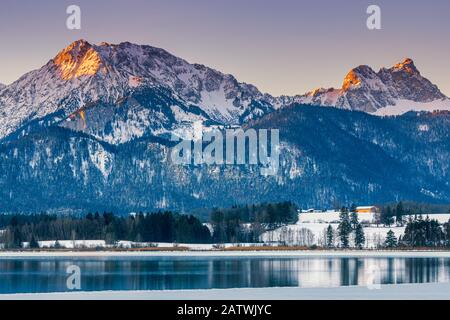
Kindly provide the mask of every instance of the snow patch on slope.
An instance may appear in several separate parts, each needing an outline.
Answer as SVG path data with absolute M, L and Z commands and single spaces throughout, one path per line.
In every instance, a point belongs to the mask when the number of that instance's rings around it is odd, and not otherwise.
M 200 105 L 204 106 L 204 111 L 209 114 L 214 116 L 216 118 L 223 118 L 224 122 L 229 122 L 236 117 L 237 112 L 236 108 L 233 104 L 232 100 L 226 98 L 226 94 L 223 86 L 221 86 L 219 90 L 210 92 L 206 91 L 201 91 L 201 100 Z
M 401 115 L 410 111 L 426 111 L 431 112 L 439 110 L 441 111 L 444 110 L 450 111 L 450 99 L 437 100 L 430 102 L 416 102 L 414 101 L 401 99 L 397 101 L 396 105 L 384 107 L 379 109 L 372 114 L 382 116 L 392 116 Z
M 98 144 L 94 146 L 90 144 L 89 143 L 88 148 L 90 159 L 91 161 L 102 174 L 106 180 L 111 172 L 113 160 L 112 155 L 105 150 L 102 146 Z

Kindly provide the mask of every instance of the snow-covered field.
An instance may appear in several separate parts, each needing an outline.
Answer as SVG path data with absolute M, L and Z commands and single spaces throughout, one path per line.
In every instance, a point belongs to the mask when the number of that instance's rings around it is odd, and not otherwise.
M 39 247 L 42 249 L 48 249 L 57 247 L 65 249 L 120 249 L 143 248 L 157 248 L 164 249 L 171 248 L 175 249 L 180 248 L 197 251 L 206 251 L 224 249 L 234 247 L 246 247 L 263 246 L 263 243 L 235 243 L 213 244 L 198 244 L 176 243 L 150 242 L 145 242 L 119 241 L 113 245 L 109 245 L 103 240 L 51 240 L 49 241 L 38 241 Z M 29 243 L 27 242 L 22 243 L 23 248 L 29 248 Z
M 338 245 L 337 230 L 339 224 L 333 223 L 299 223 L 299 224 L 282 227 L 273 231 L 267 232 L 262 235 L 262 241 L 270 243 L 274 243 L 278 242 L 290 245 L 311 246 L 311 245 L 326 246 L 326 230 L 329 225 L 331 225 L 335 234 L 335 245 Z M 404 234 L 405 227 L 400 227 L 394 226 L 390 228 L 386 227 L 381 227 L 371 226 L 369 227 L 365 227 L 364 230 L 366 240 L 365 247 L 371 249 L 376 248 L 384 243 L 388 231 L 392 230 L 395 234 L 397 238 Z
M 433 283 L 431 284 L 413 284 L 391 285 L 383 285 L 377 288 L 373 287 L 359 286 L 332 288 L 302 288 L 294 287 L 272 288 L 215 289 L 205 290 L 148 291 L 115 291 L 93 292 L 56 293 L 34 294 L 18 294 L 0 295 L 0 300 L 401 300 L 405 299 L 410 300 L 450 300 L 450 284 L 446 283 Z
M 128 249 L 131 248 L 147 247 L 168 248 L 186 248 L 190 250 L 199 251 L 203 251 L 223 249 L 239 246 L 240 247 L 245 247 L 262 246 L 265 244 L 259 243 L 235 243 L 213 244 L 197 244 L 175 243 L 164 243 L 160 242 L 152 243 L 142 243 L 127 241 L 119 241 L 117 245 L 120 248 Z
M 261 240 L 267 243 L 284 243 L 290 245 L 310 246 L 312 245 L 325 246 L 326 242 L 326 230 L 330 224 L 334 230 L 335 245 L 338 244 L 337 230 L 339 221 L 339 212 L 329 211 L 325 212 L 300 213 L 298 221 L 295 225 L 288 225 L 265 233 L 261 236 Z M 365 248 L 373 249 L 383 245 L 389 230 L 392 230 L 397 238 L 404 235 L 405 230 L 405 226 L 396 226 L 395 224 L 390 227 L 378 226 L 373 223 L 375 216 L 371 213 L 359 213 L 359 221 L 364 224 L 364 231 L 366 240 L 365 244 Z M 450 214 L 433 214 L 428 216 L 442 224 L 448 222 L 450 218 Z
M 53 248 L 58 245 L 60 248 L 72 249 L 77 248 L 83 248 L 94 249 L 98 247 L 106 247 L 106 242 L 103 240 L 53 240 L 51 241 L 38 241 L 39 247 L 44 249 L 47 248 Z M 24 248 L 28 248 L 30 244 L 26 242 L 22 244 Z
M 298 224 L 309 223 L 338 223 L 340 219 L 340 212 L 336 211 L 328 211 L 324 212 L 303 213 L 299 214 Z M 369 223 L 373 221 L 375 217 L 373 213 L 362 213 L 358 215 L 358 217 L 362 223 Z
M 334 232 L 334 244 L 338 245 L 337 231 L 339 222 L 339 212 L 331 211 L 326 212 L 304 213 L 299 214 L 299 218 L 297 224 L 285 226 L 265 233 L 261 236 L 261 240 L 268 243 L 284 243 L 290 245 L 309 246 L 313 245 L 326 246 L 326 230 L 330 224 Z M 363 213 L 359 215 L 359 220 L 365 224 L 364 231 L 366 239 L 365 248 L 371 249 L 379 247 L 383 244 L 389 230 L 393 231 L 397 238 L 405 233 L 405 227 L 392 226 L 392 228 L 377 226 L 373 223 L 375 216 L 371 213 Z
M 450 214 L 448 213 L 444 213 L 440 214 L 432 214 L 428 215 L 429 218 L 435 220 L 436 220 L 441 224 L 443 224 L 449 222 L 450 218 Z M 424 219 L 428 216 L 424 215 L 423 217 Z

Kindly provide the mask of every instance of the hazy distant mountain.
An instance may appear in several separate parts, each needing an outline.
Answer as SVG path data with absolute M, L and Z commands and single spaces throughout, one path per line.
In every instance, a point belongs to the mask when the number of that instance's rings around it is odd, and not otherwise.
M 362 111 L 379 115 L 398 115 L 413 110 L 419 111 L 450 110 L 450 101 L 438 88 L 438 87 L 422 76 L 411 59 L 407 58 L 403 62 L 399 63 L 388 69 L 383 68 L 377 73 L 368 66 L 360 66 L 351 70 L 345 78 L 341 89 L 317 89 L 297 98 L 296 101 L 315 105 L 328 106 L 332 106 L 345 109 Z
M 233 77 L 201 65 L 191 64 L 161 49 L 127 43 L 93 45 L 81 40 L 70 45 L 40 69 L 31 72 L 0 90 L 0 211 L 38 212 L 42 210 L 59 211 L 113 210 L 117 213 L 161 208 L 184 209 L 206 206 L 212 207 L 269 201 L 290 200 L 306 206 L 329 206 L 336 203 L 374 203 L 404 199 L 434 202 L 450 202 L 450 114 L 446 112 L 407 113 L 399 117 L 378 117 L 370 114 L 405 113 L 410 107 L 434 110 L 441 101 L 445 105 L 448 100 L 437 87 L 421 76 L 410 59 L 389 69 L 383 69 L 376 73 L 367 66 L 358 67 L 348 74 L 341 89 L 319 90 L 306 95 L 294 97 L 275 97 L 262 93 L 252 85 L 239 82 Z M 192 134 L 192 124 L 200 120 L 205 127 L 280 128 L 281 148 L 281 167 L 278 176 L 264 177 L 257 166 L 178 166 L 167 160 L 171 145 L 168 134 L 173 133 L 183 136 Z

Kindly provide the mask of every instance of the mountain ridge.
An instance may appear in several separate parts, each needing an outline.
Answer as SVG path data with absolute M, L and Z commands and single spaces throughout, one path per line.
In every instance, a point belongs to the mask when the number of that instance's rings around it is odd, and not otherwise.
M 224 124 L 239 124 L 243 121 L 273 110 L 272 106 L 266 101 L 266 97 L 253 86 L 239 82 L 232 76 L 198 64 L 190 64 L 184 60 L 174 56 L 162 49 L 149 46 L 136 45 L 126 42 L 116 45 L 103 43 L 99 46 L 93 45 L 83 39 L 73 43 L 61 51 L 42 68 L 29 72 L 3 90 L 0 96 L 0 121 L 0 139 L 10 134 L 28 121 L 34 120 L 59 111 L 66 117 L 75 113 L 85 106 L 96 102 L 114 104 L 140 88 L 144 87 L 170 91 L 171 98 L 183 105 L 185 111 L 190 108 L 201 109 L 208 115 L 207 119 Z
M 199 121 L 224 126 L 240 126 L 247 122 L 294 103 L 335 107 L 345 109 L 362 111 L 379 115 L 399 115 L 411 110 L 419 111 L 450 110 L 450 100 L 441 93 L 438 88 L 420 74 L 412 59 L 408 58 L 388 69 L 382 67 L 377 73 L 365 65 L 354 68 L 347 74 L 340 89 L 317 89 L 303 95 L 275 97 L 269 94 L 260 92 L 255 86 L 239 81 L 233 76 L 199 64 L 192 64 L 171 54 L 163 49 L 126 42 L 116 44 L 102 43 L 94 46 L 85 40 L 77 40 L 62 50 L 42 68 L 29 72 L 10 85 L 4 87 L 0 93 L 0 141 L 17 130 L 36 120 L 46 118 L 53 113 L 59 116 L 48 121 L 55 124 L 67 119 L 66 127 L 94 134 L 99 138 L 106 131 L 94 120 L 99 118 L 90 106 L 97 104 L 103 106 L 102 111 L 109 116 L 100 121 L 104 126 L 116 128 L 104 138 L 119 144 L 147 134 L 160 135 L 174 133 L 184 137 L 194 121 Z M 116 107 L 125 101 L 130 105 L 137 101 L 133 96 L 147 90 L 156 96 L 151 105 L 133 106 L 140 115 L 137 119 L 135 109 L 118 117 Z M 158 102 L 158 110 L 154 109 L 155 98 Z
M 406 58 L 401 62 L 396 64 L 390 68 L 382 68 L 377 72 L 367 65 L 362 65 L 352 69 L 345 77 L 341 89 L 330 88 L 328 89 L 320 88 L 307 93 L 297 99 L 303 103 L 336 107 L 344 109 L 357 110 L 384 116 L 383 111 L 389 110 L 391 115 L 395 110 L 395 106 L 402 101 L 411 102 L 411 110 L 422 111 L 419 104 L 433 104 L 422 109 L 432 111 L 433 105 L 437 109 L 450 110 L 450 99 L 441 92 L 438 87 L 422 76 L 411 58 Z M 400 109 L 398 114 L 404 113 Z

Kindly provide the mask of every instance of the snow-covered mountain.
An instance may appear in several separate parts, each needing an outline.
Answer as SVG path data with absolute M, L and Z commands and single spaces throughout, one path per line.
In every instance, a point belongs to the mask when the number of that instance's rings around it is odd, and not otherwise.
M 409 113 L 399 117 L 378 117 L 368 114 L 385 111 L 396 103 L 395 110 L 407 111 L 414 102 L 417 108 L 435 109 L 437 101 L 449 101 L 436 87 L 420 75 L 410 59 L 377 73 L 364 65 L 349 72 L 341 89 L 321 89 L 302 96 L 290 97 L 274 97 L 260 92 L 254 86 L 237 81 L 234 77 L 197 64 L 191 64 L 161 49 L 127 43 L 92 45 L 80 39 L 61 51 L 42 68 L 31 72 L 0 90 L 0 212 L 83 212 L 87 210 L 125 212 L 172 208 L 178 210 L 203 207 L 226 207 L 231 205 L 289 200 L 308 207 L 329 206 L 333 203 L 380 203 L 400 199 L 447 203 L 450 199 L 450 159 L 448 143 L 450 134 L 450 112 L 433 113 Z M 178 165 L 167 160 L 171 150 L 167 135 L 172 132 L 182 135 L 192 131 L 192 124 L 199 121 L 206 126 L 241 126 L 258 129 L 280 128 L 280 170 L 277 176 L 262 176 L 257 165 L 240 166 Z M 339 107 L 326 109 L 304 103 Z M 354 112 L 337 108 L 366 111 Z
M 110 139 L 123 142 L 120 137 L 140 136 L 153 121 L 153 130 L 158 131 L 175 121 L 179 123 L 196 121 L 199 119 L 229 125 L 234 125 L 274 110 L 272 105 L 265 101 L 269 99 L 251 85 L 239 82 L 231 75 L 227 75 L 199 64 L 191 64 L 184 60 L 174 56 L 162 49 L 128 43 L 92 45 L 86 41 L 80 40 L 73 43 L 59 53 L 42 68 L 28 73 L 2 91 L 0 95 L 0 139 L 31 122 L 44 119 L 53 123 L 67 119 L 82 121 L 74 127 L 85 128 L 87 119 L 86 110 L 101 105 L 106 113 L 115 114 L 117 107 L 126 102 L 130 105 L 136 104 L 136 99 L 131 101 L 135 92 L 142 97 L 143 93 L 151 91 L 152 97 L 160 106 L 159 110 L 155 110 L 155 103 L 150 106 L 140 105 L 139 110 L 131 116 L 132 120 L 115 118 L 113 123 L 106 121 L 109 126 L 131 130 L 125 133 L 121 131 Z M 94 110 L 91 115 L 98 115 Z
M 412 59 L 408 58 L 388 69 L 383 68 L 377 72 L 365 65 L 353 69 L 347 74 L 340 89 L 331 88 L 327 89 L 320 88 L 301 96 L 295 98 L 296 102 L 314 105 L 331 106 L 345 109 L 362 111 L 379 115 L 398 115 L 412 110 L 419 111 L 450 110 L 450 99 L 445 96 L 438 88 L 438 87 L 422 76 L 416 67 Z
M 402 114 L 410 110 L 450 110 L 450 100 L 441 93 L 438 88 L 420 74 L 410 58 L 388 69 L 383 68 L 377 73 L 367 66 L 360 66 L 348 72 L 341 89 L 317 89 L 304 95 L 275 97 L 260 92 L 255 86 L 240 82 L 235 77 L 198 64 L 192 64 L 161 49 L 149 46 L 128 43 L 92 45 L 83 39 L 71 44 L 60 52 L 43 67 L 28 73 L 12 84 L 0 88 L 0 140 L 11 135 L 23 135 L 35 125 L 57 125 L 85 133 L 105 142 L 118 144 L 149 135 L 160 136 L 175 133 L 179 135 L 187 135 L 194 122 L 201 121 L 210 126 L 241 125 L 249 120 L 259 118 L 278 109 L 295 103 L 328 106 L 362 111 L 379 115 Z

